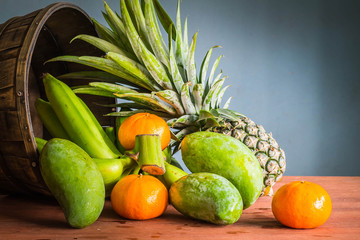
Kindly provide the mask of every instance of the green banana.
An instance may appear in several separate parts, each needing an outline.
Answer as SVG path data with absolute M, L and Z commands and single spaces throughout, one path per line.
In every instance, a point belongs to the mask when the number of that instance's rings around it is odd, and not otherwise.
M 121 155 L 109 138 L 95 117 L 79 97 L 76 96 L 69 86 L 49 74 L 46 74 L 43 79 L 46 94 L 54 111 L 68 134 L 71 140 L 82 148 L 93 158 L 117 158 Z
M 41 152 L 47 142 L 47 140 L 41 138 L 35 137 L 36 144 L 37 146 L 38 154 L 40 155 Z
M 60 122 L 52 107 L 50 103 L 40 98 L 38 98 L 35 102 L 35 107 L 40 118 L 45 127 L 54 138 L 61 138 L 69 140 L 70 138 L 69 136 Z

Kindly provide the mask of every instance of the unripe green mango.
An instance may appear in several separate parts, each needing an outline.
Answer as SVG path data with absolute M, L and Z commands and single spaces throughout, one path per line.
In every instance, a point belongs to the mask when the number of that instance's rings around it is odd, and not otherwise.
M 68 222 L 72 227 L 79 228 L 83 228 L 95 222 L 100 215 L 104 206 L 105 196 L 105 189 L 102 176 L 97 166 L 88 154 L 81 148 L 69 140 L 53 138 L 45 145 L 41 152 L 40 159 L 40 168 L 42 176 L 49 189 L 60 205 Z
M 234 223 L 240 218 L 243 208 L 243 202 L 240 194 L 234 185 L 225 178 L 219 175 L 211 173 L 192 173 L 194 174 L 187 175 L 181 178 L 171 185 L 169 192 L 170 200 L 171 204 L 180 212 L 185 215 L 194 218 L 221 225 L 226 225 Z
M 230 181 L 240 192 L 244 205 L 244 209 L 248 208 L 256 201 L 260 194 L 263 186 L 263 179 L 261 167 L 256 157 L 247 146 L 240 141 L 230 136 L 218 133 L 210 132 L 198 132 L 187 135 L 181 143 L 181 150 L 182 158 L 185 164 L 191 172 L 208 172 L 215 173 L 224 177 Z

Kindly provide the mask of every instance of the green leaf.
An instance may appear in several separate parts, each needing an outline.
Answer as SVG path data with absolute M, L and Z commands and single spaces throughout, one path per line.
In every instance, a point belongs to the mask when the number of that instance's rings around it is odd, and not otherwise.
M 169 33 L 169 53 L 170 69 L 170 73 L 172 77 L 172 80 L 178 94 L 179 93 L 180 95 L 182 86 L 184 83 L 182 77 L 178 68 L 173 50 L 173 45 L 171 36 L 173 26 L 170 26 L 168 31 Z
M 199 83 L 197 84 L 195 84 L 193 88 L 193 96 L 194 98 L 196 111 L 198 112 L 200 111 L 202 107 L 203 97 L 203 91 L 204 93 L 203 85 Z
M 146 48 L 143 42 L 139 37 L 132 22 L 126 7 L 124 0 L 121 0 L 121 10 L 123 18 L 127 32 L 128 37 L 135 52 L 135 54 L 141 58 L 145 66 L 156 82 L 165 89 L 173 89 L 171 82 L 167 74 L 166 70 L 160 61 L 158 61 L 156 57 Z
M 232 97 L 229 97 L 229 98 L 226 102 L 223 107 L 223 109 L 227 109 L 229 107 Z
M 198 121 L 205 120 L 211 118 L 215 119 L 217 117 L 210 112 L 211 111 L 204 110 L 200 110 L 199 115 Z
M 217 109 L 217 110 L 221 116 L 222 116 L 233 121 L 237 121 L 239 118 L 238 116 L 231 111 L 230 111 L 226 109 Z
M 181 92 L 181 99 L 185 112 L 190 115 L 196 114 L 196 110 L 194 105 L 191 99 L 191 98 L 189 90 L 189 84 L 191 84 L 190 82 L 186 82 L 188 83 L 183 84 Z
M 223 96 L 228 87 L 230 87 L 230 85 L 228 85 L 224 87 L 219 94 L 216 101 L 216 105 L 215 108 L 219 108 L 222 101 Z
M 178 118 L 174 118 L 167 121 L 167 123 L 171 128 L 175 128 L 186 127 L 192 125 L 198 125 L 197 122 L 197 121 L 199 117 L 198 115 L 184 115 Z
M 156 20 L 152 3 L 152 0 L 144 0 L 145 4 L 145 19 L 150 45 L 151 45 L 155 55 L 163 64 L 169 68 L 170 62 L 169 64 L 168 54 L 167 50 L 164 47 L 164 45 L 161 40 L 163 40 L 160 30 L 158 30 L 157 20 Z
M 74 93 L 79 94 L 84 94 L 100 96 L 116 98 L 116 96 L 111 92 L 104 89 L 95 87 L 87 86 L 85 87 L 78 87 L 74 89 L 73 90 Z
M 132 49 L 130 44 L 126 37 L 126 32 L 125 27 L 123 22 L 115 12 L 113 11 L 112 10 L 104 0 L 104 2 L 105 10 L 107 14 L 109 20 L 112 26 L 115 28 L 116 32 L 125 45 L 126 49 L 131 51 Z M 125 3 L 126 2 L 122 3 L 125 4 Z
M 132 75 L 145 83 L 150 88 L 157 89 L 155 90 L 159 90 L 161 89 L 154 80 L 148 71 L 142 65 L 123 55 L 111 52 L 108 52 L 106 56 L 112 60 L 120 66 L 125 69 Z
M 206 79 L 207 71 L 210 59 L 214 48 L 221 47 L 221 46 L 216 45 L 209 49 L 205 56 L 201 65 L 199 79 L 200 83 L 204 84 L 206 83 Z
M 192 40 L 190 47 L 190 53 L 187 60 L 186 66 L 188 81 L 190 81 L 191 82 L 193 86 L 197 83 L 196 69 L 195 58 L 195 48 L 197 36 L 197 32 L 196 32 L 193 37 Z
M 205 98 L 203 102 L 203 109 L 208 110 L 211 108 L 212 104 L 215 104 L 217 98 L 216 95 L 219 91 L 221 88 L 226 77 L 225 77 L 214 83 L 214 84 L 210 89 Z
M 185 112 L 178 94 L 174 91 L 170 90 L 165 90 L 161 91 L 152 93 L 154 94 L 160 98 L 162 100 L 166 102 L 175 108 L 176 111 L 180 116 L 184 114 Z
M 128 57 L 134 60 L 136 59 L 136 55 L 135 57 L 132 53 L 130 53 L 125 50 L 121 49 L 117 46 L 107 41 L 100 38 L 89 35 L 84 34 L 80 34 L 73 38 L 70 43 L 77 39 L 79 39 L 89 43 L 90 44 L 98 48 L 106 53 L 109 52 L 114 52 Z
M 167 114 L 160 112 L 150 110 L 142 109 L 140 110 L 126 111 L 114 112 L 106 114 L 105 116 L 121 116 L 128 117 L 133 115 L 137 113 L 149 113 L 154 114 L 158 116 L 163 118 L 167 118 L 172 117 L 168 114 Z
M 176 38 L 176 30 L 174 26 L 175 26 L 171 18 L 170 17 L 161 5 L 159 1 L 157 0 L 155 0 L 153 1 L 157 15 L 163 27 L 172 38 L 174 41 Z M 172 28 L 172 32 L 171 33 L 167 30 L 171 27 Z
M 136 93 L 138 92 L 130 88 L 126 87 L 122 85 L 110 83 L 98 82 L 90 82 L 89 84 L 90 86 L 103 89 L 113 93 Z
M 100 37 L 101 38 L 114 44 L 120 47 L 124 47 L 124 46 L 118 36 L 113 32 L 105 26 L 99 23 L 99 22 L 92 18 L 92 20 L 96 29 L 97 32 Z
M 176 110 L 171 106 L 156 97 L 154 97 L 150 94 L 140 93 L 135 93 L 119 94 L 115 93 L 116 96 L 122 99 L 133 101 L 136 103 L 149 107 L 154 110 L 156 111 L 160 111 L 168 113 L 170 115 L 176 116 L 177 114 Z

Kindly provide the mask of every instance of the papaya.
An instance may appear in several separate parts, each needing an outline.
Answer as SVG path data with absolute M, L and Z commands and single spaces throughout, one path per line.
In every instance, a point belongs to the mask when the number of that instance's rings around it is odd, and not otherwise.
M 103 210 L 105 198 L 105 189 L 102 176 L 97 166 L 90 156 L 81 148 L 71 141 L 57 138 L 53 138 L 45 144 L 41 152 L 40 159 L 40 170 L 43 178 L 47 186 L 60 205 L 67 221 L 73 228 L 83 228 L 95 222 Z
M 234 185 L 225 178 L 219 175 L 211 173 L 194 173 L 182 177 L 172 184 L 169 191 L 170 203 L 181 213 L 186 216 L 220 225 L 229 225 L 239 220 L 243 209 L 243 202 L 240 194 Z
M 260 194 L 263 187 L 263 180 L 261 167 L 256 157 L 248 147 L 240 141 L 232 137 L 220 133 L 208 132 L 197 132 L 188 135 L 181 141 L 181 153 L 183 161 L 189 170 L 194 173 L 199 172 L 208 172 L 220 175 L 227 179 L 237 188 L 241 195 L 245 209 L 251 206 L 256 201 Z

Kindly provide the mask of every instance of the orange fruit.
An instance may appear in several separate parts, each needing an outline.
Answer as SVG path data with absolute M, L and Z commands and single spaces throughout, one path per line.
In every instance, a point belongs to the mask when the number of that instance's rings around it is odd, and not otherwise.
M 135 145 L 135 139 L 136 135 L 147 134 L 156 134 L 160 135 L 161 140 L 161 144 L 162 150 L 167 147 L 171 139 L 170 130 L 166 122 L 161 118 L 154 114 L 146 113 L 138 113 L 131 116 L 124 121 L 120 126 L 118 134 L 119 140 L 122 146 L 127 150 L 132 150 Z
M 325 223 L 331 214 L 332 207 L 332 203 L 329 195 L 325 189 L 319 185 L 314 183 L 303 181 L 294 181 L 279 188 L 272 198 L 272 212 L 277 220 L 284 225 L 293 228 L 315 228 Z
M 125 177 L 118 181 L 118 182 L 114 187 L 111 194 L 111 203 L 113 210 L 121 216 L 125 218 L 137 220 L 144 220 L 158 217 L 164 213 L 168 204 L 168 193 L 167 189 L 161 181 L 150 175 L 136 175 L 132 174 Z

